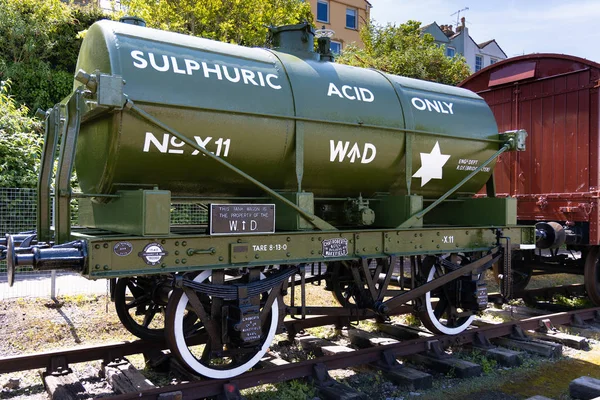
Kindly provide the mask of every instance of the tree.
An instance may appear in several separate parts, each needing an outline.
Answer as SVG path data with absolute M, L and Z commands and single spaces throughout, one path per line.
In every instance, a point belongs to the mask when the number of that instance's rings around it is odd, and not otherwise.
M 15 187 L 24 188 L 36 186 L 37 178 L 37 169 L 41 152 L 41 122 L 29 116 L 27 107 L 23 105 L 18 105 L 13 97 L 9 95 L 10 82 L 0 82 L 0 187 Z
M 87 28 L 95 21 L 105 17 L 99 8 L 69 6 L 59 0 L 0 0 L 0 73 L 0 80 L 9 80 L 13 82 L 11 93 L 18 102 L 26 104 L 30 110 L 34 111 L 38 108 L 46 109 L 58 102 L 71 92 L 75 67 L 81 42 L 78 36 L 79 31 Z
M 296 24 L 305 20 L 312 21 L 312 16 L 309 3 L 302 0 L 168 0 L 158 2 L 154 0 L 121 0 L 128 14 L 143 18 L 149 27 L 192 35 L 247 46 L 265 46 L 269 26 L 274 25 Z
M 99 6 L 71 6 L 69 8 L 70 18 L 56 26 L 51 38 L 53 45 L 53 49 L 51 54 L 47 59 L 53 68 L 71 73 L 71 79 L 75 71 L 77 59 L 83 38 L 80 34 L 91 26 L 94 22 L 109 18 Z
M 361 48 L 353 45 L 348 46 L 336 61 L 345 64 L 366 68 L 373 68 L 397 75 L 455 85 L 470 75 L 470 69 L 463 56 L 458 54 L 451 58 L 447 57 L 444 52 L 444 48 L 436 45 L 433 37 L 429 34 L 422 35 L 419 22 L 412 20 L 398 26 L 389 24 L 385 26 L 377 25 L 373 23 L 366 26 L 361 30 L 360 34 L 365 47 Z
M 0 50 L 0 57 L 9 63 L 30 62 L 36 60 L 43 60 L 49 57 L 54 46 L 51 38 L 57 27 L 61 24 L 69 21 L 69 14 L 68 7 L 59 0 L 0 0 L 0 36 L 3 40 Z

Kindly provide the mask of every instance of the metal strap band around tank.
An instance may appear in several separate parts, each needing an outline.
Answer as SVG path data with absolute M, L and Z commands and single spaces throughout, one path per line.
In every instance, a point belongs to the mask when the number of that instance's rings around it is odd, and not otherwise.
M 405 174 L 407 191 L 407 195 L 410 196 L 411 194 L 412 171 L 412 150 L 413 136 L 414 134 L 410 132 L 405 132 Z
M 304 170 L 304 121 L 296 121 L 295 144 L 295 169 L 297 180 L 297 189 L 298 193 L 302 192 L 302 182 Z
M 37 190 L 38 194 L 37 205 L 37 229 L 38 241 L 43 242 L 51 241 L 51 213 L 50 208 L 51 194 L 50 194 L 56 150 L 60 134 L 61 112 L 61 105 L 57 104 L 46 113 L 44 143 L 41 158 L 39 176 Z
M 66 108 L 66 129 L 61 141 L 59 161 L 55 182 L 55 240 L 57 244 L 69 242 L 71 230 L 70 211 L 71 192 L 70 183 L 73 169 L 77 139 L 79 134 L 81 111 L 83 105 L 82 100 L 82 91 L 79 89 L 72 94 L 67 103 Z
M 277 53 L 269 49 L 264 49 L 268 52 L 278 61 L 284 73 L 292 95 L 292 101 L 294 110 L 295 138 L 295 170 L 297 181 L 297 189 L 298 193 L 302 192 L 302 183 L 304 171 L 304 121 L 297 118 L 296 99 L 294 92 L 294 87 L 290 79 L 290 75 L 287 71 L 286 65 L 282 60 Z
M 244 178 L 266 192 L 270 195 L 296 211 L 308 221 L 316 228 L 322 230 L 338 230 L 333 226 L 315 215 L 304 210 L 275 191 L 246 173 L 224 160 L 224 159 L 213 154 L 201 146 L 146 112 L 134 104 L 132 100 L 128 99 L 125 108 L 134 112 L 156 126 L 168 132 L 201 153 Z
M 405 165 L 405 177 L 406 181 L 407 195 L 411 196 L 412 172 L 412 163 L 413 159 L 412 152 L 412 145 L 415 133 L 426 134 L 433 134 L 432 132 L 428 133 L 408 129 L 407 126 L 414 127 L 415 125 L 414 118 L 411 112 L 406 112 L 410 107 L 405 104 L 404 98 L 398 91 L 397 84 L 391 80 L 388 74 L 374 68 L 369 69 L 377 73 L 385 79 L 391 86 L 396 94 L 404 122 L 405 129 L 403 129 L 405 136 L 405 149 L 404 153 Z M 442 134 L 441 136 L 446 136 Z
M 444 201 L 484 168 L 503 153 L 511 149 L 513 145 L 507 142 L 502 148 L 495 153 L 488 159 L 447 192 L 426 208 L 416 213 L 396 228 L 397 229 L 407 228 L 411 227 L 414 222 L 422 218 L 430 211 Z

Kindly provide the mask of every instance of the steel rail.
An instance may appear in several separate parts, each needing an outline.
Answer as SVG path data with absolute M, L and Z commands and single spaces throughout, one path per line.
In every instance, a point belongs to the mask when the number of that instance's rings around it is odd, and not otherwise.
M 42 368 L 47 368 L 50 372 L 57 362 L 64 365 L 68 364 L 98 360 L 111 361 L 116 358 L 120 358 L 130 355 L 143 353 L 147 351 L 162 350 L 169 348 L 165 341 L 154 341 L 136 340 L 104 345 L 94 345 L 72 349 L 51 351 L 19 356 L 0 357 L 0 374 Z M 341 315 L 335 316 L 322 316 L 303 319 L 293 319 L 284 322 L 287 331 L 296 333 L 308 328 L 334 324 L 339 326 L 346 325 L 351 321 L 373 318 L 373 314 L 366 313 L 359 315 L 345 316 Z
M 441 346 L 460 345 L 471 343 L 477 334 L 482 333 L 489 339 L 509 335 L 517 326 L 525 330 L 531 330 L 539 327 L 542 320 L 549 319 L 554 325 L 564 325 L 570 323 L 574 315 L 578 315 L 583 320 L 595 319 L 600 311 L 600 307 L 590 309 L 551 314 L 495 325 L 486 326 L 468 330 L 456 336 L 436 336 L 411 340 L 334 355 L 321 357 L 296 363 L 282 365 L 272 368 L 256 369 L 231 379 L 207 380 L 193 382 L 110 397 L 114 400 L 126 400 L 133 399 L 146 400 L 157 399 L 170 393 L 184 399 L 198 399 L 223 394 L 224 384 L 235 384 L 238 389 L 243 389 L 259 385 L 278 382 L 312 376 L 315 367 L 320 364 L 324 365 L 327 369 L 338 369 L 380 361 L 386 353 L 398 357 L 428 351 L 432 341 L 437 341 Z
M 129 342 L 124 342 L 106 345 L 96 346 L 89 346 L 67 350 L 59 350 L 19 356 L 4 357 L 0 358 L 0 374 L 40 368 L 46 368 L 52 371 L 52 365 L 58 361 L 63 364 L 68 364 L 91 361 L 100 359 L 110 361 L 113 359 L 123 357 L 127 355 L 142 353 L 150 349 L 165 349 L 167 345 L 163 342 L 154 342 L 139 340 Z
M 90 346 L 73 349 L 52 351 L 21 356 L 0 357 L 0 373 L 7 373 L 40 368 L 50 369 L 54 359 L 68 364 L 102 359 L 110 361 L 115 358 L 129 355 L 142 353 L 150 349 L 162 350 L 168 348 L 165 342 L 135 341 L 96 346 Z M 341 326 L 364 319 L 374 318 L 376 314 L 372 311 L 349 308 L 333 307 L 306 307 L 306 314 L 313 316 L 305 319 L 292 319 L 285 322 L 285 326 L 289 334 L 294 335 L 303 330 L 314 327 L 333 324 Z M 554 293 L 582 292 L 582 285 L 567 285 L 563 286 L 528 290 L 517 293 L 518 297 L 533 296 L 543 296 Z M 286 307 L 289 314 L 300 315 L 300 307 Z M 398 307 L 399 313 L 408 313 L 412 311 L 412 306 Z M 501 295 L 492 292 L 489 296 L 490 300 Z M 322 315 L 334 312 L 334 315 Z
M 572 284 L 568 285 L 549 287 L 545 287 L 536 289 L 522 290 L 515 293 L 513 297 L 529 298 L 534 297 L 550 297 L 556 294 L 559 294 L 572 296 L 577 295 L 581 295 L 585 294 L 585 284 Z
M 585 295 L 585 284 L 572 284 L 570 285 L 565 285 L 524 290 L 520 290 L 514 293 L 511 297 L 512 298 L 532 299 L 537 297 L 542 298 L 550 298 L 554 295 L 558 294 L 566 296 L 576 296 Z M 503 301 L 503 297 L 499 292 L 488 293 L 488 303 L 495 303 Z
M 453 336 L 441 335 L 404 341 L 388 345 L 359 350 L 354 352 L 322 357 L 272 368 L 257 369 L 230 379 L 200 381 L 110 397 L 115 400 L 136 399 L 157 399 L 161 394 L 178 392 L 187 400 L 222 394 L 225 383 L 235 383 L 238 389 L 242 389 L 268 383 L 273 383 L 311 376 L 316 365 L 321 364 L 328 369 L 337 369 L 375 362 L 383 358 L 385 354 L 391 354 L 396 357 L 405 356 L 429 350 L 432 341 L 436 341 L 442 346 L 470 344 L 479 332 L 490 339 L 511 334 L 517 326 L 524 330 L 536 329 L 544 319 L 549 319 L 554 325 L 565 325 L 571 323 L 573 316 L 577 315 L 583 320 L 597 319 L 600 315 L 600 307 L 543 315 L 516 321 L 470 329 L 458 335 Z M 132 354 L 138 354 L 150 350 L 161 350 L 166 348 L 165 342 L 153 342 L 138 340 L 138 341 L 41 353 L 30 355 L 0 358 L 0 373 L 6 373 L 39 368 L 45 368 L 50 371 L 57 366 L 100 359 L 108 361 Z M 288 331 L 295 333 L 307 328 L 331 324 L 341 325 L 348 324 L 350 318 L 325 316 L 298 320 L 285 321 Z
M 51 368 L 53 361 L 59 359 L 66 364 L 90 361 L 100 359 L 109 361 L 115 358 L 129 355 L 142 353 L 150 349 L 162 350 L 168 348 L 165 342 L 135 341 L 118 343 L 98 346 L 90 346 L 73 349 L 52 351 L 21 356 L 0 357 L 0 373 L 7 373 L 40 368 Z M 293 335 L 305 329 L 332 324 L 339 326 L 347 325 L 352 322 L 376 317 L 375 313 L 369 310 L 363 310 L 351 308 L 333 307 L 306 307 L 306 314 L 313 315 L 309 318 L 288 320 L 284 323 L 287 331 Z M 581 292 L 584 286 L 579 284 L 519 291 L 518 297 L 533 296 L 543 296 L 554 293 L 562 293 Z M 287 306 L 287 314 L 300 315 L 300 307 L 291 307 Z M 396 309 L 400 313 L 408 313 L 412 312 L 412 306 L 403 306 Z M 500 296 L 492 292 L 489 296 L 490 300 Z M 334 315 L 322 315 L 331 313 Z

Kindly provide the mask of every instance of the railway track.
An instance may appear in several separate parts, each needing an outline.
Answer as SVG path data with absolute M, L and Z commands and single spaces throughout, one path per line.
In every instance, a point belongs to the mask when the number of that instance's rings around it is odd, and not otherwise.
M 419 389 L 430 387 L 432 378 L 426 371 L 452 372 L 460 378 L 481 375 L 481 366 L 449 356 L 444 350 L 451 346 L 473 346 L 503 366 L 513 366 L 519 363 L 519 353 L 507 348 L 515 348 L 549 357 L 560 354 L 562 345 L 579 348 L 587 347 L 586 334 L 600 330 L 583 328 L 589 322 L 600 322 L 600 307 L 532 316 L 516 321 L 494 324 L 478 321 L 473 328 L 455 336 L 433 335 L 425 331 L 400 325 L 387 323 L 378 325 L 379 332 L 375 334 L 352 328 L 341 331 L 353 346 L 342 346 L 310 335 L 296 334 L 308 328 L 331 324 L 348 326 L 348 317 L 315 317 L 287 322 L 287 327 L 303 350 L 310 352 L 317 357 L 297 362 L 288 362 L 269 353 L 270 357 L 263 360 L 260 367 L 230 380 L 203 380 L 185 372 L 169 359 L 163 343 L 139 341 L 50 352 L 0 359 L 0 373 L 43 368 L 45 384 L 53 399 L 86 398 L 85 390 L 71 371 L 68 365 L 86 361 L 103 360 L 103 375 L 113 388 L 113 399 L 193 399 L 217 396 L 224 398 L 238 398 L 240 390 L 263 384 L 281 382 L 293 379 L 310 378 L 321 394 L 328 398 L 360 398 L 364 396 L 335 381 L 329 376 L 328 371 L 366 365 L 379 371 L 394 384 Z M 161 362 L 181 375 L 184 383 L 156 387 L 126 361 L 126 356 L 140 353 L 155 366 Z M 569 325 L 579 336 L 556 332 L 552 326 Z M 409 364 L 421 364 L 420 370 L 398 363 L 397 358 L 409 360 Z M 533 311 L 518 308 L 516 313 L 520 318 Z

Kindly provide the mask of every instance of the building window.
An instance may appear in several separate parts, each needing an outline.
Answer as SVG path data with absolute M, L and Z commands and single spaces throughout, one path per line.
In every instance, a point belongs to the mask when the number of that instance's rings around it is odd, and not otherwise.
M 451 58 L 455 56 L 455 49 L 452 47 L 446 47 L 446 55 Z
M 317 21 L 322 22 L 329 23 L 329 1 L 327 0 L 318 0 L 317 3 Z
M 483 57 L 480 55 L 476 55 L 475 58 L 475 72 L 480 71 L 483 67 Z
M 353 29 L 357 29 L 357 10 L 353 8 L 347 8 L 346 13 L 346 28 Z
M 101 1 L 95 3 L 99 3 L 101 9 L 106 12 L 110 13 L 118 11 L 123 10 L 123 8 L 120 3 L 121 3 L 120 0 L 99 0 Z M 83 1 L 83 5 L 87 5 Z
M 341 52 L 342 45 L 340 42 L 332 41 L 330 43 L 330 49 L 333 54 L 340 54 Z
M 498 59 L 492 58 L 490 58 L 490 65 L 494 64 L 498 62 Z

